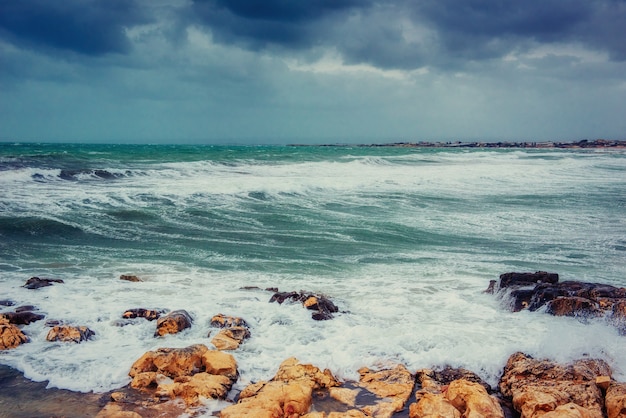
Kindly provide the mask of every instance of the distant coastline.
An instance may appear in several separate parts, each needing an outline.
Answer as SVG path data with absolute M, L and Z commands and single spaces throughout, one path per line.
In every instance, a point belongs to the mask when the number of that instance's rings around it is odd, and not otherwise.
M 389 147 L 412 148 L 531 148 L 548 149 L 552 148 L 573 149 L 583 149 L 587 148 L 591 149 L 602 148 L 617 148 L 622 149 L 626 148 L 626 140 L 613 140 L 598 139 L 594 140 L 582 140 L 575 142 L 557 142 L 553 141 L 537 142 L 527 141 L 529 142 L 463 142 L 459 141 L 453 142 L 430 142 L 426 141 L 414 142 L 399 142 L 376 144 L 324 144 L 320 145 L 298 144 L 291 144 L 288 146 L 314 146 L 337 147 L 347 146 L 368 147 Z

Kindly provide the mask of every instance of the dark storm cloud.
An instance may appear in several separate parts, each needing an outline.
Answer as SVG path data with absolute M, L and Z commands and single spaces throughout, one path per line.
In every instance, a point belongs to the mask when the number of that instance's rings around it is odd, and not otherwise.
M 352 0 L 335 1 L 327 0 L 307 1 L 270 0 L 262 2 L 239 0 L 193 0 L 193 11 L 201 24 L 209 27 L 218 42 L 243 46 L 254 50 L 283 48 L 291 51 L 306 50 L 316 46 L 334 47 L 351 63 L 363 62 L 384 68 L 415 68 L 425 64 L 437 67 L 457 66 L 469 60 L 477 61 L 502 57 L 513 51 L 520 52 L 542 43 L 579 43 L 589 48 L 608 52 L 613 60 L 626 60 L 626 2 L 622 0 L 528 0 L 517 2 L 494 0 L 433 0 L 381 2 Z M 404 19 L 409 21 L 414 27 L 429 31 L 431 35 L 417 42 L 406 37 L 401 23 Z
M 133 0 L 65 0 L 61 1 L 39 0 L 0 0 L 0 34 L 17 44 L 37 49 L 50 49 L 71 51 L 86 55 L 99 55 L 112 52 L 126 52 L 130 45 L 125 33 L 125 28 L 139 23 L 144 23 L 148 21 L 147 13 Z

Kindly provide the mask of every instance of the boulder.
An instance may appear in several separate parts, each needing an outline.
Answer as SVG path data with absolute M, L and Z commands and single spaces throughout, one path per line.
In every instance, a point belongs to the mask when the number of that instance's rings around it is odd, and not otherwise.
M 250 332 L 246 327 L 240 326 L 236 326 L 234 327 L 226 328 L 220 331 L 210 342 L 219 350 L 233 350 L 237 349 L 242 342 L 246 339 L 250 337 Z
M 301 302 L 305 308 L 314 311 L 311 316 L 315 320 L 326 320 L 334 318 L 332 314 L 339 311 L 337 306 L 328 298 L 322 295 L 318 295 L 306 292 L 280 292 L 276 291 L 271 298 L 269 302 L 276 302 L 281 304 L 288 300 L 294 302 Z
M 239 317 L 227 316 L 221 313 L 212 317 L 210 323 L 211 327 L 221 328 L 242 327 L 249 328 L 249 326 L 244 319 Z
M 15 305 L 15 302 L 11 300 L 7 299 L 3 299 L 5 300 L 0 300 L 0 306 L 6 306 L 4 307 L 13 306 Z
M 622 418 L 626 417 L 626 383 L 621 383 L 611 382 L 606 391 L 605 404 L 608 418 Z
M 27 342 L 29 340 L 18 327 L 12 324 L 6 319 L 0 317 L 0 350 L 11 349 L 16 347 L 23 343 Z
M 155 396 L 159 398 L 180 398 L 189 406 L 197 405 L 203 398 L 224 399 L 238 377 L 237 365 L 233 357 L 229 354 L 210 350 L 204 345 L 198 344 L 183 348 L 163 348 L 146 353 L 132 365 L 129 374 L 133 379 L 130 386 L 137 389 L 148 388 L 155 388 Z
M 559 279 L 559 275 L 555 273 L 550 273 L 542 271 L 539 271 L 534 273 L 522 272 L 512 272 L 501 274 L 499 278 L 500 279 L 499 286 L 502 289 L 512 286 L 533 286 L 539 283 L 549 283 L 553 284 L 557 283 Z
M 120 280 L 122 280 L 132 282 L 141 282 L 144 280 L 141 280 L 138 276 L 134 275 L 127 275 L 123 274 L 121 275 L 120 276 Z
M 600 388 L 595 383 L 597 377 L 612 375 L 609 366 L 602 360 L 589 359 L 581 360 L 565 366 L 553 363 L 547 360 L 536 360 L 522 353 L 515 353 L 509 358 L 499 384 L 502 395 L 512 398 L 514 408 L 521 413 L 521 418 L 535 418 L 552 411 L 559 415 L 581 413 L 583 417 L 601 418 L 604 401 Z M 556 411 L 559 406 L 574 404 L 583 409 L 576 408 L 572 409 L 570 405 Z
M 361 409 L 366 415 L 383 418 L 390 417 L 395 413 L 403 409 L 411 394 L 414 388 L 415 382 L 414 376 L 402 365 L 398 365 L 393 368 L 377 371 L 373 371 L 367 368 L 363 368 L 358 371 L 360 375 L 359 386 L 380 398 L 375 404 L 362 407 Z
M 546 312 L 556 316 L 579 316 L 584 317 L 595 316 L 599 314 L 598 303 L 586 298 L 575 296 L 560 296 L 548 302 Z
M 156 329 L 154 336 L 164 336 L 164 335 L 177 333 L 187 328 L 191 327 L 193 320 L 186 310 L 176 310 L 162 316 L 157 320 Z
M 499 403 L 494 397 L 490 396 L 486 390 L 482 385 L 462 379 L 452 381 L 448 387 L 445 396 L 452 406 L 458 410 L 462 417 L 504 418 L 504 413 Z
M 125 311 L 121 316 L 126 319 L 143 318 L 148 319 L 146 320 L 151 321 L 161 318 L 159 317 L 167 311 L 160 309 L 131 308 Z
M 29 279 L 28 278 L 27 282 L 22 286 L 28 289 L 37 289 L 39 288 L 53 285 L 55 283 L 64 283 L 64 281 L 60 279 L 44 279 L 37 277 L 33 277 Z
M 41 314 L 37 314 L 29 311 L 23 311 L 17 312 L 17 309 L 16 312 L 7 312 L 0 314 L 0 318 L 1 317 L 5 318 L 9 323 L 17 325 L 27 325 L 33 322 L 43 319 L 45 316 Z
M 93 336 L 95 335 L 95 332 L 85 326 L 76 326 L 61 325 L 55 326 L 47 333 L 46 340 L 52 342 L 56 341 L 80 343 L 80 342 L 89 340 Z

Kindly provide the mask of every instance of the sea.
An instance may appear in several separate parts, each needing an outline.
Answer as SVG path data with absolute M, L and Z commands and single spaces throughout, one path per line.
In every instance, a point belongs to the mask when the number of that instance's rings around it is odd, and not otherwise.
M 204 344 L 211 348 L 210 319 L 218 313 L 241 317 L 250 325 L 251 337 L 232 353 L 239 366 L 240 378 L 235 388 L 272 377 L 281 362 L 290 357 L 330 370 L 341 380 L 358 380 L 358 369 L 402 363 L 411 370 L 449 366 L 470 369 L 495 386 L 510 355 L 518 351 L 560 362 L 586 357 L 606 359 L 618 380 L 626 381 L 626 338 L 604 318 L 553 317 L 540 310 L 512 312 L 507 296 L 482 292 L 504 272 L 557 272 L 562 280 L 577 280 L 626 286 L 626 149 L 515 149 L 312 146 L 109 145 L 0 143 L 0 300 L 14 301 L 14 306 L 0 306 L 0 313 L 31 304 L 47 318 L 22 327 L 31 342 L 0 352 L 0 364 L 17 369 L 33 381 L 48 381 L 48 387 L 103 393 L 129 384 L 130 365 L 148 350 Z M 122 312 L 131 308 L 185 309 L 193 319 L 192 327 L 176 335 L 154 338 L 155 322 L 139 319 L 120 327 Z M 332 320 L 316 321 L 300 303 L 271 303 L 268 288 L 324 294 L 340 308 Z M 88 327 L 96 333 L 91 340 L 76 344 L 46 341 L 48 319 Z M 64 280 L 52 286 L 33 290 L 22 287 L 31 276 Z M 139 276 L 141 283 L 119 280 L 122 274 Z

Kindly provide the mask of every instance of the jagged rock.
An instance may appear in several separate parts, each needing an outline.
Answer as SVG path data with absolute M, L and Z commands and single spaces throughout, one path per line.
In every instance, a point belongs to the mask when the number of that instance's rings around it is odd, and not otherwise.
M 212 339 L 211 343 L 219 350 L 233 350 L 237 349 L 242 342 L 246 339 L 250 337 L 250 332 L 246 327 L 240 326 L 233 326 L 235 327 L 226 328 L 222 330 Z
M 202 398 L 224 399 L 238 376 L 237 366 L 233 357 L 229 354 L 211 350 L 200 344 L 182 348 L 163 348 L 146 353 L 132 365 L 129 374 L 132 378 L 131 387 L 136 388 L 156 388 L 155 394 L 157 397 L 182 398 L 187 405 L 197 405 Z
M 463 417 L 503 418 L 504 418 L 504 413 L 500 405 L 496 399 L 489 395 L 482 385 L 462 379 L 454 381 L 449 385 L 445 395 L 450 404 L 458 410 Z
M 212 317 L 210 322 L 210 326 L 219 328 L 242 327 L 249 328 L 249 327 L 245 320 L 239 317 L 227 316 L 221 313 Z
M 609 386 L 606 392 L 605 402 L 607 413 L 608 418 L 622 418 L 626 417 L 626 383 L 620 383 L 612 382 Z
M 0 350 L 11 349 L 16 347 L 23 343 L 27 342 L 29 340 L 18 327 L 12 324 L 6 319 L 0 317 Z
M 301 416 L 309 412 L 312 402 L 312 391 L 340 385 L 329 370 L 322 371 L 315 366 L 300 364 L 296 358 L 289 358 L 282 363 L 271 382 L 259 382 L 248 386 L 241 393 L 237 404 L 224 408 L 220 413 L 220 418 L 236 418 L 247 417 L 264 418 Z
M 48 333 L 45 340 L 52 342 L 56 341 L 67 342 L 72 342 L 79 343 L 88 340 L 95 335 L 95 332 L 85 326 L 62 326 L 54 326 Z
M 581 316 L 585 317 L 598 315 L 599 313 L 598 303 L 586 298 L 575 296 L 560 296 L 548 302 L 546 312 L 556 316 Z
M 366 405 L 360 409 L 367 415 L 383 418 L 390 417 L 396 412 L 401 411 L 409 398 L 413 390 L 415 382 L 414 376 L 402 365 L 398 365 L 394 368 L 377 371 L 373 371 L 367 368 L 363 368 L 358 371 L 360 375 L 359 386 L 381 398 L 375 405 Z
M 28 289 L 37 289 L 39 288 L 53 285 L 55 283 L 64 283 L 64 281 L 60 279 L 44 279 L 37 277 L 33 277 L 29 279 L 28 278 L 27 282 L 22 286 Z
M 312 294 L 305 292 L 277 292 L 271 297 L 269 302 L 276 302 L 281 304 L 288 300 L 295 302 L 301 302 L 303 306 L 310 310 L 313 310 L 312 317 L 315 320 L 326 320 L 334 318 L 332 314 L 339 311 L 337 306 L 325 296 Z
M 557 283 L 559 279 L 559 275 L 555 273 L 550 273 L 542 271 L 539 271 L 534 273 L 522 272 L 523 273 L 516 272 L 512 272 L 501 274 L 500 277 L 499 287 L 502 289 L 512 286 L 524 286 L 535 285 L 539 283 L 549 283 L 553 284 Z
M 159 317 L 167 311 L 159 309 L 132 308 L 125 311 L 121 316 L 126 319 L 143 318 L 148 319 L 146 320 L 151 321 L 161 318 Z
M 191 327 L 193 320 L 186 310 L 175 310 L 161 317 L 157 321 L 157 327 L 154 336 L 164 336 L 164 335 L 177 333 L 187 328 Z
M 121 275 L 120 276 L 120 280 L 122 280 L 132 282 L 141 282 L 144 280 L 141 280 L 138 276 L 134 275 L 127 275 L 123 274 Z
M 7 312 L 0 314 L 0 317 L 3 317 L 8 320 L 9 323 L 17 325 L 27 325 L 33 322 L 43 319 L 45 316 L 41 314 L 37 314 L 29 311 L 25 311 L 17 312 L 17 309 L 16 312 Z
M 499 385 L 502 394 L 512 398 L 515 409 L 521 413 L 522 418 L 535 418 L 554 410 L 558 415 L 565 415 L 573 413 L 570 403 L 575 404 L 584 409 L 583 417 L 602 418 L 603 399 L 602 394 L 595 381 L 598 376 L 610 376 L 611 372 L 609 367 L 604 361 L 591 359 L 578 361 L 566 366 L 560 365 L 544 360 L 536 360 L 522 353 L 515 353 L 509 358 Z M 556 411 L 559 406 L 564 407 Z

